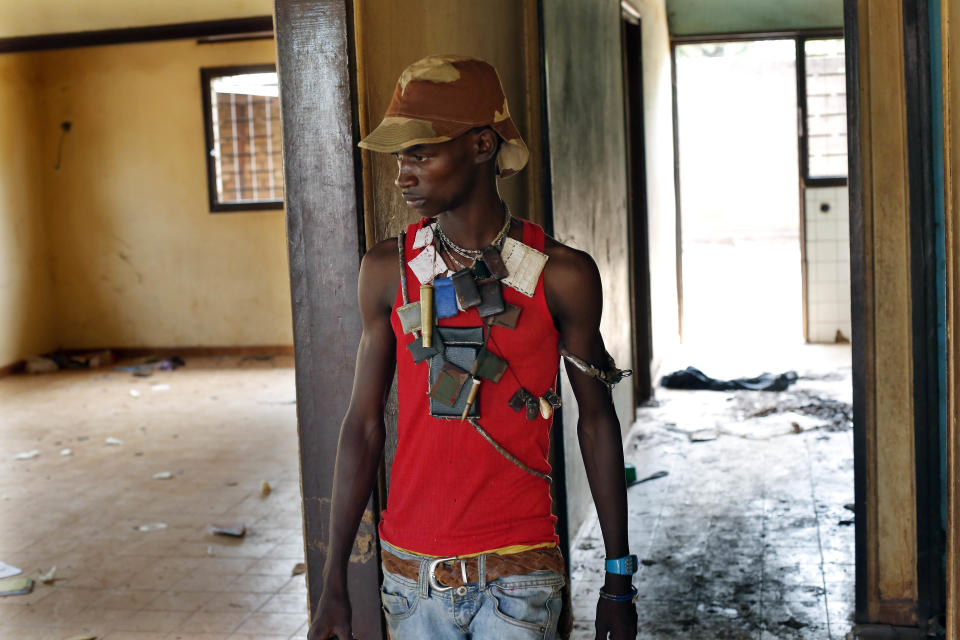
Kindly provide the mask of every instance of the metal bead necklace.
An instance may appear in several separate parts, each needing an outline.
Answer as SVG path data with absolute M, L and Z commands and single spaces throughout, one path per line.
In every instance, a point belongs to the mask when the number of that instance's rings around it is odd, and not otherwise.
M 456 244 L 447 236 L 438 221 L 436 225 L 437 236 L 446 249 L 448 249 L 448 254 L 452 251 L 469 260 L 475 260 L 481 257 L 482 250 L 463 248 Z M 504 202 L 505 215 L 504 224 L 492 242 L 491 246 L 499 247 L 506 235 L 510 227 L 513 218 Z

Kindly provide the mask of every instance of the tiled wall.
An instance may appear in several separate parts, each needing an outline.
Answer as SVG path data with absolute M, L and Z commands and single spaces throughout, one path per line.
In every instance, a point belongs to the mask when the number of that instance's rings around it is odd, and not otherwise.
M 832 343 L 836 341 L 838 329 L 847 340 L 851 335 L 850 268 L 850 255 L 848 197 L 848 187 L 827 187 L 823 188 L 808 188 L 805 193 L 806 245 L 806 276 L 808 341 L 816 343 Z

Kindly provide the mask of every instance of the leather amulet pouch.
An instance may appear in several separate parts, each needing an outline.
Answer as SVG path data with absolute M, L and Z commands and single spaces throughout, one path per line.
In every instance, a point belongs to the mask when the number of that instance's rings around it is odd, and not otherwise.
M 430 412 L 432 417 L 441 418 L 460 419 L 466 405 L 471 385 L 464 384 L 470 376 L 466 372 L 470 370 L 479 352 L 483 346 L 483 327 L 435 327 L 434 343 L 442 343 L 443 354 L 434 355 L 430 361 L 429 382 L 431 390 L 430 399 Z M 437 393 L 438 399 L 433 392 L 448 362 L 463 372 L 463 379 L 454 398 L 452 393 L 447 393 L 449 384 L 455 380 L 442 382 L 442 387 Z M 475 401 L 466 416 L 478 418 L 480 401 Z M 449 368 L 443 377 L 452 376 L 454 372 Z M 452 400 L 454 404 L 447 404 L 444 400 Z

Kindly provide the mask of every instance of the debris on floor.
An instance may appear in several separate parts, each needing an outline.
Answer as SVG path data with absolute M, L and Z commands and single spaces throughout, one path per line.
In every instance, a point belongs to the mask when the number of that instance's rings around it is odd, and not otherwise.
M 0 579 L 0 597 L 23 595 L 31 593 L 35 582 L 29 577 L 18 576 L 8 578 Z
M 140 397 L 141 393 L 139 390 L 135 389 L 131 389 L 130 388 L 129 393 L 130 396 L 135 398 Z
M 629 537 L 642 565 L 635 578 L 642 637 L 648 640 L 672 640 L 676 638 L 817 640 L 840 639 L 853 627 L 854 575 L 853 479 L 851 381 L 848 360 L 816 370 L 827 373 L 813 375 L 804 370 L 786 391 L 737 390 L 725 392 L 658 389 L 656 400 L 637 410 L 637 420 L 625 441 L 625 462 L 647 472 L 664 469 L 670 474 L 659 481 L 634 485 L 628 492 Z M 570 558 L 571 590 L 575 623 L 574 640 L 595 638 L 596 589 L 602 584 L 604 548 L 598 522 L 592 515 L 571 542 Z
M 185 366 L 185 362 L 180 356 L 173 356 L 162 359 L 152 356 L 144 359 L 143 363 L 131 365 L 123 365 L 112 367 L 116 371 L 130 373 L 136 376 L 139 374 L 147 373 L 148 375 L 154 371 L 172 371 L 178 368 Z M 147 377 L 142 375 L 138 377 Z
M 740 378 L 729 380 L 721 380 L 712 378 L 698 369 L 691 366 L 683 370 L 674 372 L 663 376 L 660 383 L 662 387 L 672 389 L 726 391 L 737 390 L 768 391 L 784 391 L 799 378 L 796 372 L 790 371 L 776 375 L 765 372 L 755 378 Z
M 219 535 L 237 538 L 243 538 L 246 534 L 246 528 L 244 523 L 230 523 L 228 524 L 210 524 L 208 527 L 208 532 L 212 535 Z
M 261 486 L 261 493 L 260 491 L 261 498 L 265 498 L 270 495 L 272 490 L 271 486 L 268 481 L 263 480 Z
M 291 576 L 303 575 L 306 571 L 306 567 L 305 563 L 297 563 L 293 568 Z
M 44 584 L 51 584 L 55 581 L 55 577 L 57 568 L 54 564 L 46 573 L 41 574 L 38 578 L 39 581 Z
M 105 444 L 109 446 L 123 446 L 123 440 L 112 436 L 105 439 Z
M 22 569 L 12 566 L 0 561 L 0 579 L 6 578 L 22 574 Z
M 36 458 L 40 455 L 40 451 L 38 449 L 34 449 L 29 451 L 16 454 L 15 459 L 18 460 L 28 460 Z
M 69 456 L 73 453 L 72 449 L 68 448 L 65 448 L 60 451 L 60 455 L 63 456 Z
M 173 478 L 173 473 L 169 471 L 163 471 L 153 474 L 153 479 L 160 480 L 165 480 Z
M 108 350 L 101 350 L 92 352 L 76 354 L 71 354 L 64 352 L 57 352 L 29 357 L 26 361 L 25 371 L 29 374 L 49 373 L 65 369 L 93 369 L 108 365 L 114 362 L 114 354 Z
M 39 374 L 55 372 L 59 370 L 59 367 L 56 362 L 49 358 L 41 356 L 33 356 L 26 359 L 25 370 L 27 374 Z
M 155 384 L 150 387 L 154 391 L 164 391 L 169 390 L 171 389 L 171 385 L 167 384 Z
M 167 524 L 163 522 L 157 522 L 153 523 L 149 523 L 137 526 L 135 529 L 142 532 L 147 532 L 165 530 L 168 528 Z

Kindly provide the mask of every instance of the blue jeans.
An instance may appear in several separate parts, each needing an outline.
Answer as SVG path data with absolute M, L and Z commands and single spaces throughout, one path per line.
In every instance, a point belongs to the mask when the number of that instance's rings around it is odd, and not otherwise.
M 561 591 L 566 581 L 562 575 L 552 571 L 543 570 L 524 575 L 509 576 L 487 581 L 482 570 L 478 583 L 468 584 L 466 588 L 439 592 L 431 588 L 427 569 L 428 562 L 421 562 L 420 579 L 414 580 L 384 571 L 381 598 L 391 640 L 540 640 L 555 640 L 562 603 Z M 400 558 L 422 560 L 422 557 L 406 553 L 382 541 L 383 547 Z

